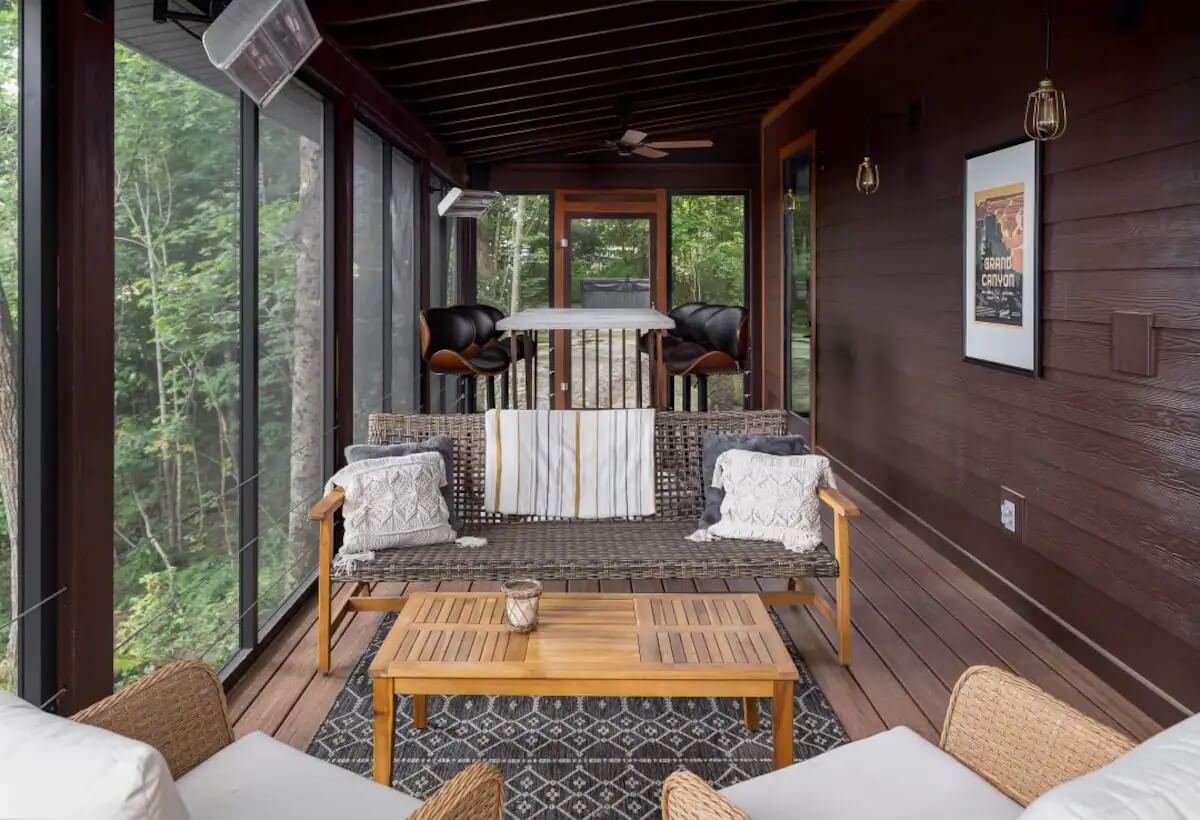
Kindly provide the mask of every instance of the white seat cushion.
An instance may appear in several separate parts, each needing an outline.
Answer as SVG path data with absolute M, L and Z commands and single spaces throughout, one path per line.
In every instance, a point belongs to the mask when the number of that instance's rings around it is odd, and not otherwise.
M 401 820 L 421 806 L 420 801 L 328 763 L 309 756 L 260 732 L 255 732 L 233 743 L 181 778 L 177 785 L 193 820 L 271 820 L 328 820 L 341 817 L 353 817 L 357 820 Z
M 900 820 L 1012 820 L 1021 814 L 1021 806 L 1000 793 L 975 773 L 907 728 L 900 727 L 838 748 L 811 759 L 728 788 L 720 792 L 755 820 L 865 820 L 869 818 Z
M 0 818 L 88 818 L 92 820 L 187 820 L 188 816 L 162 754 L 150 746 L 102 729 L 50 714 L 8 692 L 0 691 Z
M 1146 741 L 1105 767 L 1056 787 L 1033 802 L 1022 816 L 1022 820 L 1181 820 L 1200 817 L 1200 715 L 1194 715 Z

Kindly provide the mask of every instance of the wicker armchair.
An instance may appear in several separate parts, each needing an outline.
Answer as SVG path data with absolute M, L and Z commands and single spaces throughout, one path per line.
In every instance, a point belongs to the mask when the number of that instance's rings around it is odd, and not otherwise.
M 117 693 L 74 715 L 74 720 L 100 727 L 151 745 L 163 755 L 174 777 L 178 779 L 233 742 L 235 738 L 228 716 L 224 691 L 218 679 L 207 665 L 196 661 L 182 661 L 165 666 Z M 408 820 L 500 820 L 503 816 L 504 789 L 500 772 L 491 765 L 476 762 L 460 772 L 410 816 Z
M 956 684 L 950 700 L 938 748 L 978 774 L 994 788 L 1023 807 L 1056 786 L 1112 762 L 1136 745 L 1128 737 L 1095 721 L 1023 679 L 994 667 L 977 666 L 967 669 Z M 685 770 L 667 777 L 662 792 L 662 813 L 664 820 L 748 820 L 750 816 L 700 778 Z

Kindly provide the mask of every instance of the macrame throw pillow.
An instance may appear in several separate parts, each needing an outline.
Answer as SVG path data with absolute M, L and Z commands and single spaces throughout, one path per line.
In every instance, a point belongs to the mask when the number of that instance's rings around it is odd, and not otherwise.
M 388 444 L 351 444 L 345 448 L 346 463 L 354 463 L 362 460 L 404 456 L 424 452 L 436 452 L 442 455 L 445 468 L 446 482 L 442 489 L 442 494 L 448 506 L 451 526 L 457 530 L 460 526 L 453 499 L 454 463 L 452 439 L 447 435 L 437 435 L 420 442 L 403 442 Z
M 447 505 L 440 489 L 447 483 L 442 455 L 434 451 L 403 456 L 361 460 L 344 467 L 330 479 L 326 491 L 337 485 L 345 491 L 343 545 L 338 558 L 343 564 L 373 558 L 375 550 L 427 545 L 455 541 L 456 533 L 450 525 Z
M 822 543 L 819 492 L 822 487 L 835 488 L 828 458 L 815 455 L 776 456 L 739 450 L 729 450 L 717 457 L 711 484 L 724 490 L 720 520 L 707 529 L 708 534 L 715 537 L 773 541 L 781 543 L 790 551 L 810 552 Z
M 705 506 L 699 521 L 700 528 L 708 528 L 721 517 L 721 505 L 725 494 L 722 488 L 714 485 L 712 479 L 716 461 L 722 453 L 732 450 L 742 450 L 780 456 L 802 455 L 810 452 L 805 438 L 799 434 L 776 435 L 741 434 L 724 434 L 711 432 L 704 432 L 702 450 L 702 487 L 705 498 Z

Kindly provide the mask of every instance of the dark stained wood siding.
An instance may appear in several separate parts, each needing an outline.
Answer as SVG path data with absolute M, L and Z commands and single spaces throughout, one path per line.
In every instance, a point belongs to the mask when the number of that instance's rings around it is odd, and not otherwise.
M 920 7 L 767 129 L 764 135 L 764 290 L 768 306 L 782 289 L 778 148 L 812 128 L 817 134 L 817 444 L 843 465 L 843 473 L 938 543 L 943 550 L 1164 722 L 1182 714 L 1169 700 L 1200 709 L 1200 230 L 1200 6 L 1178 2 L 1149 3 L 1145 20 L 1133 31 L 1119 28 L 1109 3 L 1069 4 L 1055 19 L 1054 80 L 1067 92 L 1070 120 L 1066 137 L 1045 147 L 1043 189 L 1042 378 L 1036 380 L 961 362 L 961 203 L 964 154 L 1020 136 L 1024 97 L 1041 75 L 1043 3 L 971 4 L 943 1 Z M 1112 368 L 1111 317 L 1114 311 L 1153 312 L 1157 372 L 1141 377 Z M 763 393 L 768 407 L 780 404 L 783 376 L 781 314 L 767 312 Z M 882 189 L 867 199 L 852 188 L 867 112 L 873 116 L 872 151 L 881 166 Z M 1001 485 L 1025 494 L 1027 529 L 1023 543 L 1005 536 L 997 523 Z M 923 103 L 923 122 L 913 131 L 901 115 L 916 98 Z M 1140 675 L 1171 697 L 1161 698 L 1135 678 Z

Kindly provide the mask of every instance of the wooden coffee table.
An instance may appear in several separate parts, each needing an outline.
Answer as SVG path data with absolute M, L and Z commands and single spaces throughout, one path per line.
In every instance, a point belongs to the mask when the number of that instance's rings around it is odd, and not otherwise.
M 542 596 L 538 629 L 525 635 L 511 631 L 504 620 L 504 597 L 497 593 L 418 592 L 411 596 L 371 664 L 369 673 L 373 681 L 374 779 L 390 785 L 397 694 L 413 695 L 412 721 L 416 729 L 426 728 L 427 695 L 719 696 L 744 698 L 747 728 L 757 729 L 757 698 L 771 697 L 775 768 L 793 761 L 793 691 L 798 672 L 757 594 L 627 594 L 547 593 Z

